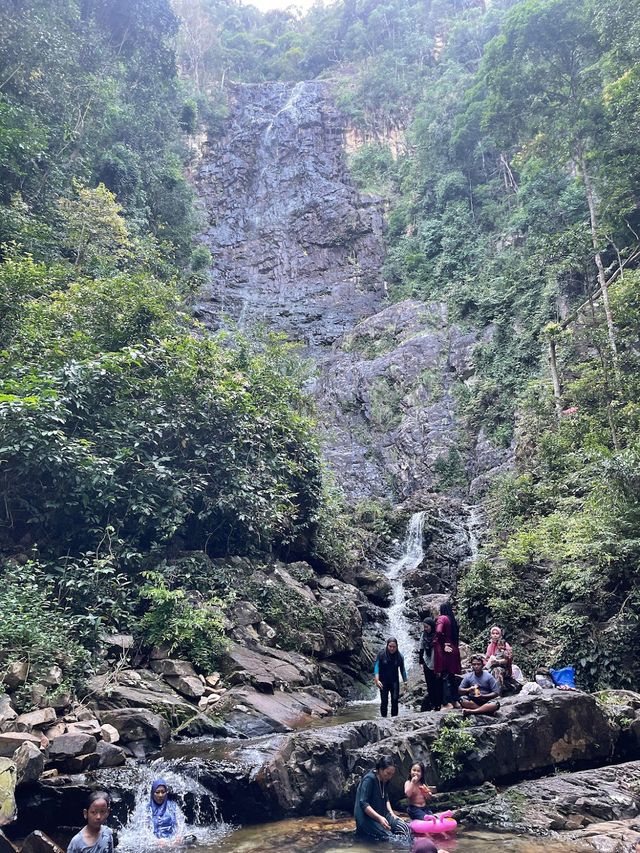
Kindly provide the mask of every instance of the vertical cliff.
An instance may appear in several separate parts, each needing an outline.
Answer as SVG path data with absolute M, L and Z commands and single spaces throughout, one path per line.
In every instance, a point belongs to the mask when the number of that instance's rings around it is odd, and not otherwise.
M 503 462 L 502 455 L 483 445 L 480 458 L 461 429 L 456 414 L 457 391 L 473 376 L 473 352 L 478 335 L 450 324 L 445 305 L 426 305 L 410 300 L 389 306 L 380 269 L 384 256 L 384 200 L 359 194 L 351 181 L 346 160 L 348 125 L 333 101 L 329 83 L 315 82 L 234 85 L 229 92 L 229 117 L 223 132 L 205 142 L 194 178 L 208 224 L 201 238 L 214 255 L 209 285 L 200 292 L 195 311 L 212 328 L 228 316 L 244 329 L 258 322 L 301 343 L 318 368 L 313 388 L 324 433 L 325 456 L 352 499 L 385 494 L 401 500 L 434 488 L 456 488 L 464 492 L 471 481 L 485 470 Z

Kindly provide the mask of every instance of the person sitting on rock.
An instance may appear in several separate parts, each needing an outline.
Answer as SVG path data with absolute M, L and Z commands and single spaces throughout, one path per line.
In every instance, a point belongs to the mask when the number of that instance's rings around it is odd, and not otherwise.
M 155 838 L 176 843 L 182 843 L 184 834 L 185 818 L 177 803 L 168 797 L 169 789 L 167 782 L 163 779 L 157 779 L 152 782 L 148 810 L 150 825 Z
M 385 649 L 378 654 L 374 668 L 374 681 L 380 693 L 381 701 L 381 717 L 387 717 L 389 695 L 391 695 L 391 716 L 398 716 L 399 696 L 400 692 L 399 675 L 401 675 L 404 682 L 408 682 L 403 655 L 399 652 L 397 639 L 393 637 L 388 639 Z
M 480 654 L 473 654 L 471 658 L 472 672 L 466 674 L 463 678 L 459 688 L 461 699 L 464 718 L 470 714 L 493 714 L 499 709 L 500 704 L 497 700 L 500 695 L 500 686 L 494 677 L 484 669 L 484 657 Z
M 517 692 L 518 686 L 513 677 L 512 669 L 513 659 L 513 650 L 505 639 L 503 630 L 498 626 L 493 626 L 490 630 L 490 639 L 485 656 L 485 668 L 489 670 L 500 686 L 502 692 Z
M 113 853 L 114 849 L 113 831 L 105 825 L 110 813 L 110 795 L 104 791 L 95 791 L 88 796 L 87 806 L 83 813 L 86 824 L 83 829 L 72 838 L 67 848 L 67 853 Z
M 410 833 L 409 826 L 396 816 L 391 806 L 387 790 L 387 784 L 395 774 L 396 770 L 393 759 L 389 756 L 382 756 L 377 762 L 374 770 L 370 771 L 364 775 L 357 788 L 354 810 L 354 817 L 356 824 L 356 834 L 379 841 L 392 841 L 394 836 L 409 837 Z

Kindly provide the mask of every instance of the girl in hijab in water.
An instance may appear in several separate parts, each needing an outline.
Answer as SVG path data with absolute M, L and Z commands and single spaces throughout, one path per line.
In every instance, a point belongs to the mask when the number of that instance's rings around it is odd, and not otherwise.
M 152 830 L 155 837 L 169 843 L 181 843 L 183 839 L 185 823 L 184 815 L 175 801 L 168 798 L 169 788 L 167 782 L 163 779 L 157 779 L 152 782 L 149 804 L 149 816 Z

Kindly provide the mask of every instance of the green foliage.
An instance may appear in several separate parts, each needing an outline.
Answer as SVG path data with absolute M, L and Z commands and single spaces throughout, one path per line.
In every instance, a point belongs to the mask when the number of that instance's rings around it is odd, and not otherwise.
M 314 634 L 316 640 L 318 634 L 322 634 L 323 618 L 321 609 L 290 586 L 286 587 L 270 578 L 263 584 L 249 582 L 245 592 L 256 606 L 266 622 L 276 630 L 278 643 L 282 648 L 304 652 L 312 652 L 313 644 L 309 635 Z
M 0 566 L 3 590 L 0 600 L 0 672 L 5 671 L 9 665 L 15 662 L 26 662 L 28 666 L 27 684 L 20 691 L 19 711 L 31 710 L 35 706 L 31 698 L 30 687 L 45 675 L 53 664 L 59 665 L 63 672 L 63 680 L 58 690 L 73 689 L 81 683 L 89 657 L 88 653 L 78 640 L 78 632 L 82 618 L 72 616 L 54 601 L 52 585 L 36 563 L 30 562 L 23 566 L 2 559 Z
M 434 471 L 438 479 L 437 484 L 439 489 L 464 486 L 468 486 L 468 479 L 464 461 L 460 452 L 457 448 L 451 447 L 446 454 L 442 454 L 435 460 L 434 467 Z
M 468 731 L 469 721 L 456 717 L 451 716 L 443 719 L 439 734 L 431 745 L 430 750 L 434 757 L 439 777 L 445 782 L 453 781 L 463 768 L 464 758 L 476 748 L 474 736 Z
M 146 611 L 139 622 L 144 640 L 150 645 L 163 645 L 168 647 L 171 654 L 189 660 L 204 673 L 216 670 L 226 645 L 224 633 L 223 602 L 217 598 L 210 598 L 203 601 L 191 601 L 183 588 L 170 589 L 163 573 L 158 571 L 149 571 L 142 573 L 146 581 L 139 591 L 140 599 L 146 603 Z

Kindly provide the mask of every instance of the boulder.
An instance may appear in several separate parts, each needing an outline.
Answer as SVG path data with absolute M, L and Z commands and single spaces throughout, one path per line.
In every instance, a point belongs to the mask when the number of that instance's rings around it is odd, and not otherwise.
M 39 747 L 41 742 L 41 736 L 32 734 L 25 732 L 20 733 L 16 732 L 5 732 L 0 734 L 0 757 L 11 758 L 17 748 L 19 748 L 23 743 L 28 742 L 32 743 Z
M 201 698 L 204 692 L 204 685 L 197 676 L 177 676 L 164 675 L 165 681 L 175 690 L 182 695 L 191 700 L 196 701 Z
M 60 847 L 48 836 L 43 832 L 36 830 L 28 835 L 22 844 L 21 853 L 64 853 L 64 850 Z
M 486 802 L 460 810 L 459 816 L 466 822 L 485 827 L 513 831 L 533 831 L 537 834 L 574 830 L 605 821 L 615 821 L 631 819 L 639 820 L 640 810 L 640 760 L 607 767 L 552 776 L 544 780 L 522 782 L 507 789 Z
M 171 732 L 169 725 L 163 717 L 145 708 L 123 708 L 104 712 L 102 716 L 102 722 L 114 726 L 120 734 L 120 742 L 132 748 L 132 744 L 137 744 L 139 748 L 145 751 L 156 750 L 168 742 Z
M 150 666 L 151 670 L 156 673 L 163 676 L 197 677 L 196 672 L 193 666 L 189 661 L 173 659 L 160 659 L 151 661 Z
M 293 692 L 276 691 L 272 694 L 261 692 L 249 686 L 235 687 L 226 693 L 224 697 L 216 706 L 216 713 L 222 716 L 228 729 L 244 736 L 254 737 L 276 732 L 285 732 L 309 724 L 313 719 L 328 715 L 335 709 L 336 699 L 320 688 L 316 688 L 320 693 L 312 693 L 305 689 L 297 689 Z
M 17 689 L 25 683 L 27 679 L 29 671 L 29 663 L 26 661 L 15 661 L 3 666 L 4 672 L 2 682 L 8 690 L 12 691 Z
M 108 635 L 102 637 L 102 641 L 107 650 L 107 654 L 112 656 L 126 657 L 132 652 L 135 647 L 135 640 L 132 634 L 128 634 L 117 633 Z
M 125 763 L 126 757 L 124 750 L 120 747 L 105 741 L 98 741 L 96 748 L 96 753 L 99 758 L 99 768 L 120 766 Z
M 120 735 L 118 731 L 114 726 L 107 724 L 103 724 L 100 728 L 100 734 L 103 741 L 113 744 L 119 741 Z
M 112 677 L 108 674 L 93 677 L 88 680 L 88 689 L 91 693 L 90 706 L 99 711 L 131 707 L 155 710 L 161 707 L 166 708 L 167 714 L 180 720 L 193 715 L 193 706 L 177 693 L 156 674 L 148 670 L 127 671 L 119 676 L 119 682 L 114 684 Z
M 38 680 L 47 687 L 56 687 L 62 683 L 63 677 L 63 672 L 60 666 L 56 665 L 52 665 L 42 677 Z
M 61 769 L 70 774 L 81 774 L 97 769 L 100 765 L 100 755 L 96 752 L 92 752 L 79 755 L 71 756 L 66 759 L 62 762 L 58 762 L 58 769 Z
M 49 747 L 49 759 L 57 764 L 63 764 L 70 758 L 95 752 L 97 742 L 94 736 L 87 733 L 78 732 L 76 733 L 67 733 L 59 736 L 53 739 Z
M 17 773 L 17 784 L 22 785 L 32 783 L 37 781 L 44 770 L 45 760 L 43 752 L 33 743 L 25 742 L 14 752 L 13 759 L 16 765 Z
M 183 737 L 226 737 L 230 735 L 230 731 L 228 727 L 218 719 L 214 719 L 203 713 L 197 713 L 190 719 L 186 721 L 176 730 L 176 734 Z
M 390 582 L 384 573 L 371 567 L 360 567 L 356 572 L 356 581 L 358 586 L 371 602 L 379 606 L 386 607 L 391 603 L 393 595 L 393 590 Z
M 263 621 L 262 617 L 256 607 L 251 602 L 239 600 L 233 603 L 227 611 L 227 615 L 232 627 L 240 626 L 244 627 L 252 625 L 258 626 Z
M 216 672 L 210 675 L 206 676 L 205 681 L 206 685 L 212 688 L 216 688 L 220 686 L 221 682 L 221 677 L 220 673 Z
M 10 697 L 4 693 L 0 695 L 0 732 L 6 731 L 11 729 L 18 715 L 16 711 L 12 708 Z
M 4 826 L 12 822 L 16 816 L 15 789 L 17 782 L 17 770 L 14 762 L 4 757 L 0 757 L 0 826 Z
M 227 680 L 232 685 L 248 683 L 265 692 L 270 692 L 279 687 L 308 684 L 315 680 L 316 668 L 308 659 L 298 653 L 263 647 L 249 649 L 236 643 L 231 643 L 224 656 L 224 667 Z
M 43 709 L 19 715 L 15 721 L 15 727 L 18 732 L 31 732 L 35 728 L 43 728 L 56 722 L 56 711 L 52 708 L 43 708 Z

